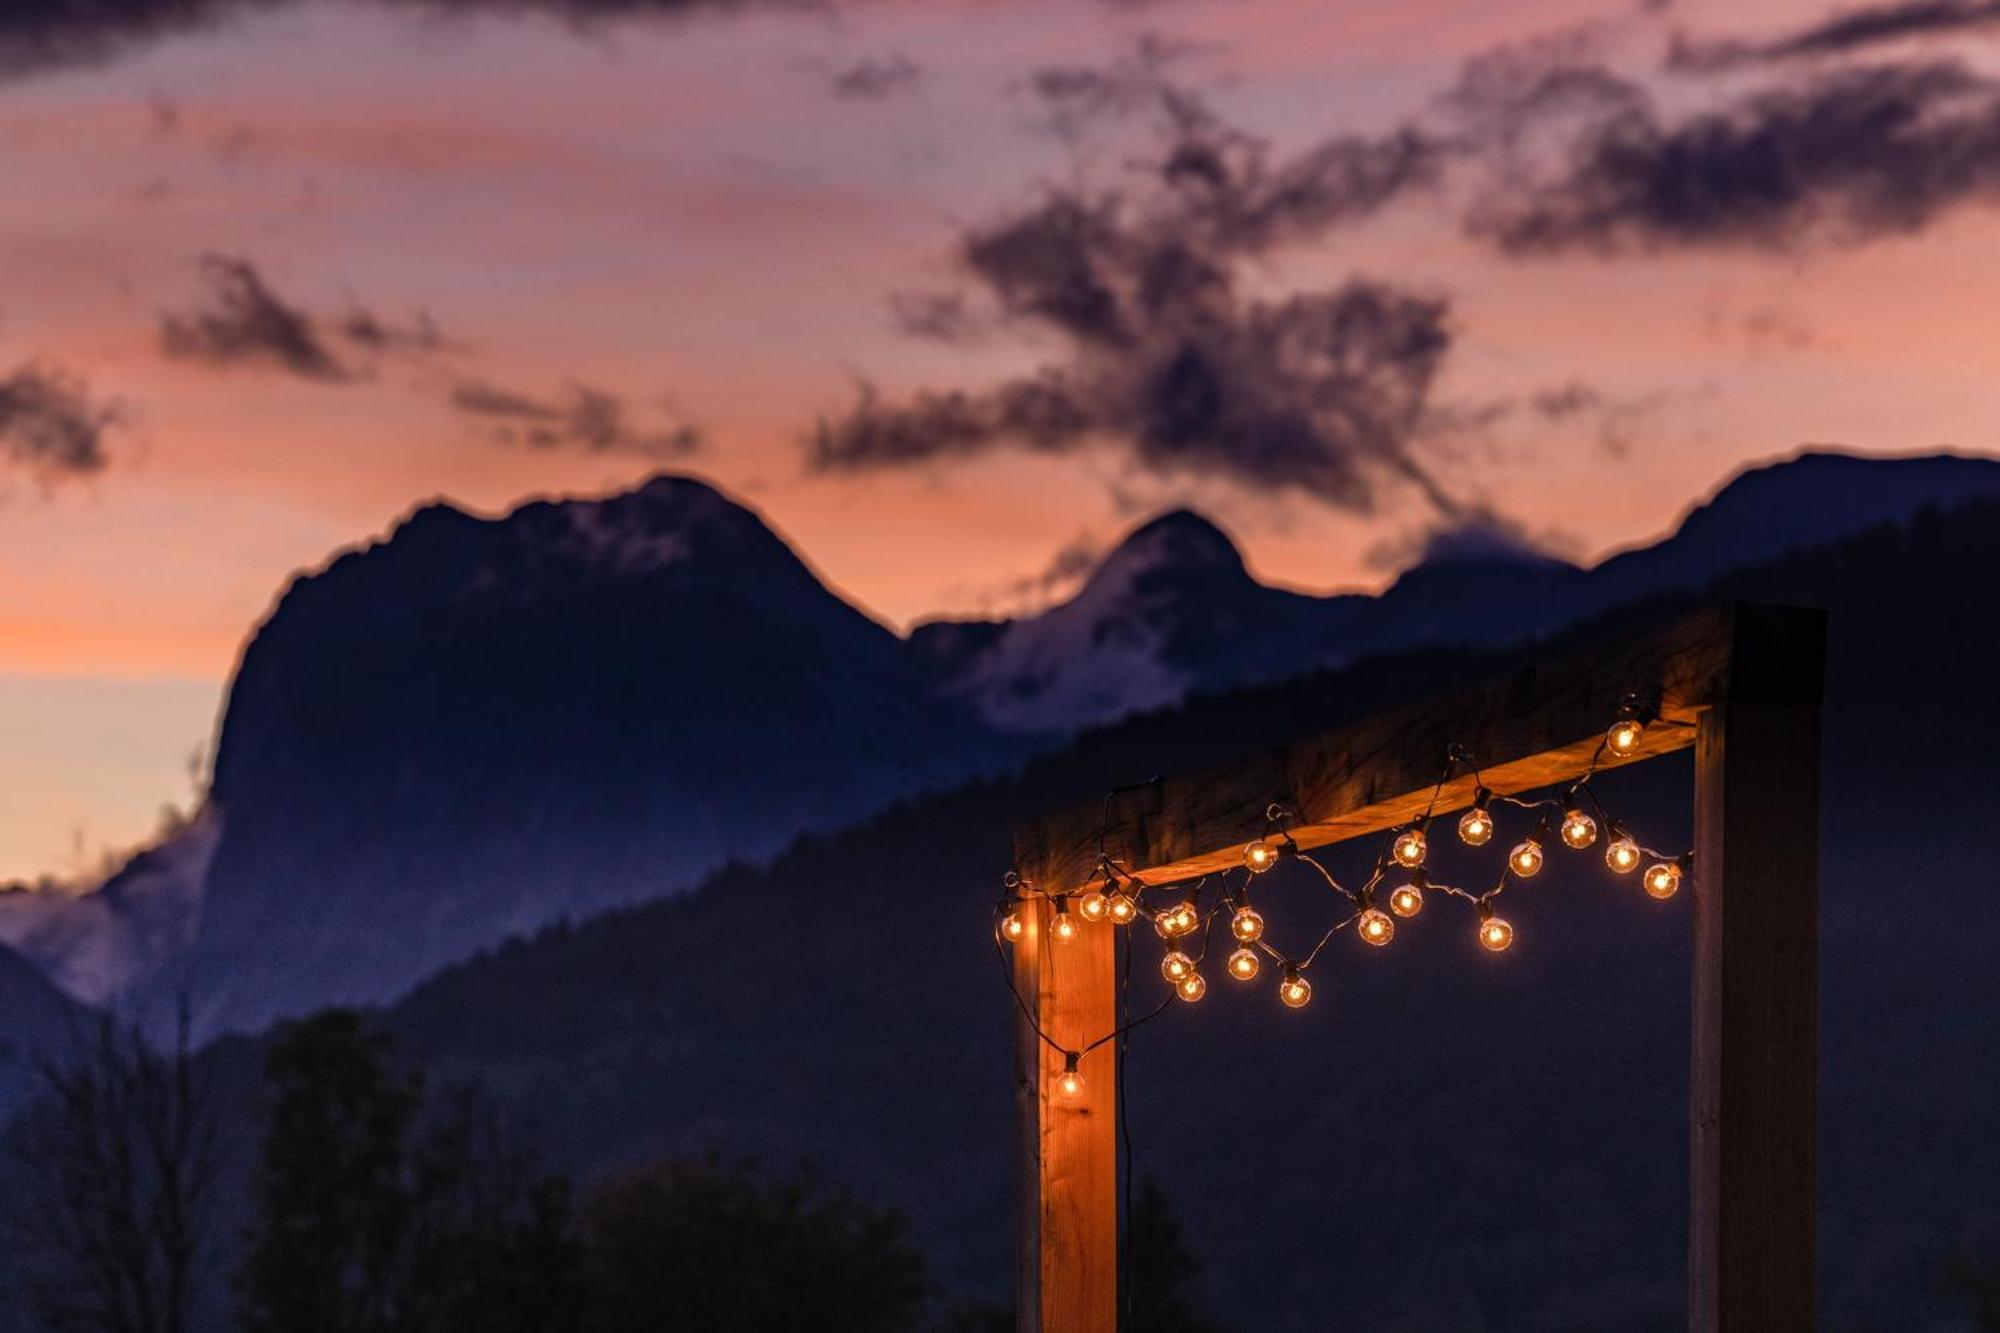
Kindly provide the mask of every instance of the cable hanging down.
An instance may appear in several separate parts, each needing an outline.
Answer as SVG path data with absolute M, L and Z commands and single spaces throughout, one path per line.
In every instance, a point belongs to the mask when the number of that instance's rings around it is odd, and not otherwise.
M 1287 1008 L 1303 1008 L 1313 997 L 1307 974 L 1334 938 L 1349 929 L 1365 946 L 1386 947 L 1395 937 L 1398 920 L 1417 917 L 1432 893 L 1464 901 L 1475 911 L 1477 944 L 1487 952 L 1503 953 L 1514 943 L 1514 926 L 1496 912 L 1496 903 L 1511 883 L 1539 875 L 1553 839 L 1570 851 L 1587 851 L 1603 840 L 1605 866 L 1618 877 L 1636 873 L 1647 895 L 1660 901 L 1675 896 L 1691 871 L 1692 852 L 1666 853 L 1647 847 L 1606 808 L 1591 783 L 1603 758 L 1636 754 L 1647 726 L 1663 724 L 1633 696 L 1626 696 L 1581 777 L 1552 796 L 1528 800 L 1490 791 L 1468 746 L 1453 742 L 1422 814 L 1390 831 L 1367 879 L 1357 887 L 1344 886 L 1321 861 L 1300 848 L 1290 834 L 1290 812 L 1275 804 L 1266 809 L 1264 833 L 1243 845 L 1240 869 L 1162 885 L 1146 884 L 1125 861 L 1106 850 L 1112 796 L 1159 782 L 1158 778 L 1108 793 L 1098 841 L 1098 864 L 1084 890 L 1047 894 L 1010 870 L 997 908 L 994 936 L 1004 978 L 1031 1030 L 1065 1062 L 1053 1085 L 1059 1099 L 1083 1096 L 1082 1057 L 1182 1003 L 1200 1002 L 1208 989 L 1203 970 L 1216 920 L 1226 917 L 1229 952 L 1221 970 L 1233 981 L 1247 984 L 1261 975 L 1267 960 L 1276 966 L 1279 999 Z M 1031 929 L 1022 908 L 1039 900 L 1052 904 L 1049 935 L 1057 948 L 1096 926 L 1127 927 L 1145 918 L 1164 943 L 1159 972 L 1170 988 L 1158 1005 L 1128 1020 L 1121 1003 L 1118 1027 L 1075 1050 L 1061 1045 L 1046 1032 L 1016 986 L 1005 945 L 1022 941 Z M 1509 807 L 1535 817 L 1526 835 L 1510 849 L 1494 884 L 1481 892 L 1429 878 L 1430 827 L 1446 783 L 1462 773 L 1474 780 L 1473 802 L 1456 823 L 1460 842 L 1475 849 L 1490 843 L 1498 830 L 1495 807 Z M 1283 952 L 1268 939 L 1266 918 L 1251 905 L 1250 887 L 1267 873 L 1288 860 L 1315 870 L 1340 908 L 1315 943 L 1300 955 Z M 1221 891 L 1204 907 L 1203 892 L 1218 878 Z

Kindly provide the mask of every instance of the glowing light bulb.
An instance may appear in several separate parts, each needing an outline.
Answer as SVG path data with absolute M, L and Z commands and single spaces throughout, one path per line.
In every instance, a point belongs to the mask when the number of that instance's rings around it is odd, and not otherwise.
M 1244 864 L 1254 873 L 1261 873 L 1271 868 L 1279 860 L 1279 852 L 1277 846 L 1262 839 L 1258 839 L 1246 845 L 1243 854 Z
M 1489 908 L 1482 907 L 1481 920 L 1479 928 L 1479 944 L 1490 952 L 1501 952 L 1510 948 L 1514 935 L 1513 927 L 1505 919 L 1492 915 Z
M 1644 723 L 1635 716 L 1616 720 L 1607 732 L 1605 746 L 1612 754 L 1622 757 L 1629 756 L 1636 751 L 1643 735 Z
M 1295 964 L 1287 964 L 1279 990 L 1281 1000 L 1287 1007 L 1298 1008 L 1302 1007 L 1310 1001 L 1312 993 L 1311 985 L 1299 972 Z
M 1635 841 L 1628 836 L 1620 835 L 1612 840 L 1607 847 L 1605 858 L 1610 870 L 1620 874 L 1627 874 L 1638 868 L 1643 858 L 1643 852 Z
M 1129 925 L 1138 915 L 1137 903 L 1130 895 L 1119 889 L 1108 895 L 1106 901 L 1106 914 L 1113 923 L 1119 925 Z
M 1080 1099 L 1085 1089 L 1085 1082 L 1077 1067 L 1080 1056 L 1070 1053 L 1066 1058 L 1065 1068 L 1054 1080 L 1055 1091 L 1058 1097 L 1068 1100 Z
M 1018 911 L 1011 910 L 1004 915 L 999 924 L 999 932 L 1001 937 L 1010 943 L 1017 942 L 1026 936 L 1027 928 Z
M 1195 972 L 1195 964 L 1192 958 L 1179 950 L 1172 950 L 1162 958 L 1161 969 L 1162 974 L 1169 982 L 1178 983 Z
M 1155 918 L 1155 929 L 1163 938 L 1174 939 L 1189 934 L 1199 925 L 1199 917 L 1192 903 L 1184 901 L 1161 911 Z
M 1227 963 L 1227 970 L 1234 979 L 1247 981 L 1257 976 L 1261 966 L 1261 960 L 1257 951 L 1251 948 L 1245 947 L 1235 950 L 1230 956 Z
M 1509 866 L 1513 874 L 1521 878 L 1532 877 L 1541 870 L 1544 862 L 1544 854 L 1540 843 L 1531 836 L 1514 847 L 1509 856 Z
M 1206 994 L 1206 981 L 1198 972 L 1191 972 L 1176 984 L 1176 993 L 1181 1000 L 1192 1003 L 1200 1000 Z
M 1072 940 L 1077 936 L 1079 929 L 1076 921 L 1065 908 L 1059 908 L 1055 915 L 1051 928 L 1051 934 L 1058 941 L 1067 942 Z
M 1680 886 L 1682 875 L 1680 866 L 1671 862 L 1661 862 L 1652 866 L 1646 871 L 1643 882 L 1646 892 L 1654 898 L 1663 900 L 1674 896 Z
M 1411 827 L 1400 833 L 1392 845 L 1392 855 L 1395 861 L 1406 868 L 1412 868 L 1422 865 L 1427 849 L 1427 838 L 1421 827 Z
M 1495 826 L 1489 811 L 1484 804 L 1480 803 L 1467 810 L 1458 823 L 1459 836 L 1464 843 L 1471 846 L 1482 846 L 1491 839 Z
M 1265 924 L 1261 914 L 1246 905 L 1238 909 L 1233 915 L 1231 921 L 1231 932 L 1236 939 L 1245 943 L 1254 942 L 1263 936 Z
M 1080 895 L 1077 902 L 1078 913 L 1087 921 L 1094 922 L 1104 920 L 1108 913 L 1108 901 L 1103 891 L 1091 890 Z
M 1395 915 L 1406 918 L 1413 917 L 1422 911 L 1424 900 L 1422 890 L 1419 885 L 1413 883 L 1400 886 L 1392 892 L 1389 899 L 1390 909 Z
M 1560 832 L 1563 840 L 1570 848 L 1579 850 L 1587 848 L 1596 841 L 1599 829 L 1595 820 L 1579 808 L 1570 808 L 1564 816 Z
M 1390 942 L 1395 932 L 1394 920 L 1389 914 L 1372 907 L 1363 912 L 1357 922 L 1357 930 L 1361 939 L 1370 945 L 1383 946 Z

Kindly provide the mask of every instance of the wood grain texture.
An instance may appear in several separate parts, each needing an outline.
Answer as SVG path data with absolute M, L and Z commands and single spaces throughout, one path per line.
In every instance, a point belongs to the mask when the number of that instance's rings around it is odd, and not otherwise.
M 1115 1333 L 1117 1322 L 1117 1074 L 1114 1044 L 1106 1043 L 1082 1057 L 1083 1097 L 1058 1099 L 1053 1086 L 1065 1067 L 1064 1054 L 1039 1038 L 1025 1018 L 1017 1026 L 1016 1064 L 1019 1102 L 1021 1207 L 1017 1279 L 1017 1326 L 1022 1333 Z M 1116 1027 L 1114 935 L 1110 926 L 1087 927 L 1074 941 L 1056 942 L 1048 933 L 1055 906 L 1043 899 L 1032 903 L 1029 936 L 1015 946 L 1016 985 L 1050 1039 L 1066 1050 L 1079 1050 Z
M 1048 892 L 1070 891 L 1087 882 L 1097 865 L 1099 841 L 1149 883 L 1165 883 L 1234 867 L 1243 844 L 1264 831 L 1264 810 L 1275 802 L 1293 813 L 1292 836 L 1307 849 L 1406 824 L 1425 810 L 1452 742 L 1464 743 L 1478 759 L 1487 787 L 1511 794 L 1581 777 L 1624 696 L 1635 692 L 1657 701 L 1661 721 L 1648 727 L 1634 756 L 1600 761 L 1608 769 L 1692 746 L 1695 721 L 1726 692 L 1734 611 L 1703 611 L 1661 629 L 1590 649 L 1526 656 L 1517 671 L 1499 679 L 1304 739 L 1207 773 L 1172 778 L 1114 799 L 1108 828 L 1102 803 L 1089 803 L 1021 825 L 1016 834 L 1017 865 Z M 1446 783 L 1436 802 L 1439 815 L 1470 804 L 1476 784 L 1468 773 Z
M 1689 1318 L 1697 1333 L 1804 1333 L 1814 1327 L 1815 1127 L 1817 1054 L 1818 792 L 1824 621 L 1745 610 L 1735 626 L 1731 693 L 1702 718 L 1696 756 L 1696 858 L 1690 1116 Z

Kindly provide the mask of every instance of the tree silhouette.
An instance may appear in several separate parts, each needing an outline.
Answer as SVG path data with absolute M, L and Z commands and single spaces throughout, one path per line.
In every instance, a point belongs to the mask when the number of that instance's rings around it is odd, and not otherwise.
M 106 1014 L 95 1020 L 88 1037 L 76 1033 L 75 1050 L 47 1058 L 37 1066 L 37 1099 L 8 1128 L 6 1147 L 18 1182 L 8 1201 L 6 1224 L 28 1274 L 27 1300 L 46 1327 L 83 1333 L 183 1333 L 190 1326 L 195 1292 L 207 1256 L 208 1224 L 215 1173 L 213 1108 L 190 1051 L 188 1016 L 183 1003 L 172 1048 L 157 1051 L 139 1031 Z
M 1199 1302 L 1189 1289 L 1200 1273 L 1199 1261 L 1187 1247 L 1163 1189 L 1149 1176 L 1141 1185 L 1128 1220 L 1126 1284 L 1122 1333 L 1219 1333 L 1219 1327 L 1201 1311 Z
M 337 1009 L 288 1025 L 273 1042 L 265 1063 L 273 1104 L 254 1184 L 255 1217 L 237 1280 L 239 1322 L 245 1333 L 529 1333 L 569 1326 L 576 1316 L 575 1255 L 569 1238 L 567 1189 L 560 1180 L 535 1177 L 527 1155 L 509 1146 L 501 1123 L 467 1089 L 428 1099 L 422 1074 L 398 1066 L 389 1040 L 351 1011 Z
M 661 1162 L 629 1172 L 593 1190 L 580 1209 L 585 1284 L 593 1333 L 699 1330 L 703 1333 L 786 1333 L 803 1328 L 837 1328 L 852 1333 L 904 1333 L 919 1326 L 926 1295 L 923 1259 L 906 1243 L 901 1215 L 867 1206 L 844 1194 L 819 1192 L 800 1180 L 765 1186 L 744 1169 L 710 1159 L 700 1162 Z

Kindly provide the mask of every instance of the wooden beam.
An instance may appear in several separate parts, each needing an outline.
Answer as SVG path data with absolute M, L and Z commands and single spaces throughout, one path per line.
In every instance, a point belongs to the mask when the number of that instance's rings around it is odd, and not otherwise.
M 1701 718 L 1695 780 L 1695 931 L 1690 1119 L 1689 1327 L 1699 1333 L 1807 1333 L 1814 1325 L 1815 1112 L 1817 1055 L 1818 792 L 1824 617 L 1743 607 L 1734 620 L 1729 693 Z
M 1023 825 L 1016 831 L 1016 865 L 1046 892 L 1072 891 L 1088 881 L 1097 865 L 1099 840 L 1149 883 L 1166 883 L 1236 866 L 1242 845 L 1264 831 L 1264 810 L 1275 802 L 1291 812 L 1293 837 L 1306 849 L 1396 827 L 1423 813 L 1452 742 L 1464 743 L 1478 758 L 1487 787 L 1508 794 L 1572 780 L 1585 774 L 1605 729 L 1628 692 L 1647 696 L 1659 708 L 1660 722 L 1647 728 L 1637 753 L 1622 759 L 1603 758 L 1604 769 L 1692 746 L 1697 718 L 1727 692 L 1734 612 L 1717 608 L 1594 650 L 1531 653 L 1511 675 L 1423 703 L 1371 717 L 1204 774 L 1169 779 L 1114 801 L 1108 829 L 1102 803 L 1086 803 Z M 1437 801 L 1439 814 L 1470 804 L 1475 781 L 1464 774 L 1447 782 Z

